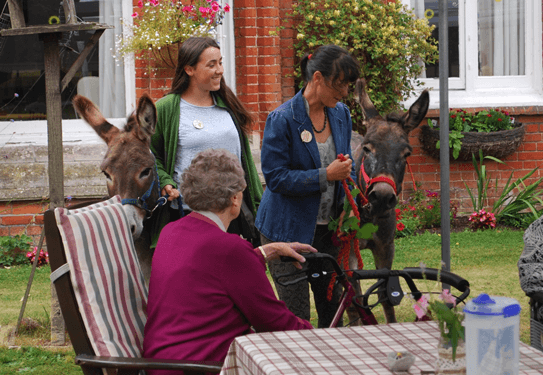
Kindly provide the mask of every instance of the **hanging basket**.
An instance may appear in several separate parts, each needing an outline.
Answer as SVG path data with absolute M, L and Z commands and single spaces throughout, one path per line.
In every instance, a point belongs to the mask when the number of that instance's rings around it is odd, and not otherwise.
M 182 43 L 175 43 L 168 45 L 161 48 L 151 48 L 151 55 L 154 59 L 157 67 L 162 68 L 176 69 L 178 57 L 178 51 Z
M 484 132 L 461 132 L 465 137 L 461 139 L 462 145 L 458 158 L 454 160 L 452 150 L 450 148 L 450 160 L 472 161 L 472 154 L 478 155 L 480 149 L 484 156 L 492 156 L 501 160 L 515 152 L 518 147 L 522 144 L 525 132 L 525 125 L 519 124 L 515 129 L 486 133 Z M 436 144 L 439 139 L 439 129 L 432 129 L 426 124 L 421 127 L 419 139 L 425 152 L 436 159 L 440 159 L 440 149 L 436 149 Z

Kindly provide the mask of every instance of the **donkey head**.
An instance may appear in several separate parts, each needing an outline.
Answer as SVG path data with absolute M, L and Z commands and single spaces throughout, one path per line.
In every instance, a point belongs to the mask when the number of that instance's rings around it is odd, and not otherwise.
M 413 152 L 408 140 L 408 133 L 416 128 L 424 118 L 427 112 L 429 104 L 429 93 L 425 90 L 406 113 L 389 114 L 385 117 L 380 116 L 365 91 L 365 83 L 364 79 L 359 79 L 356 84 L 355 95 L 364 113 L 366 120 L 365 124 L 367 131 L 362 143 L 360 155 L 354 155 L 357 168 L 357 177 L 362 190 L 366 190 L 366 195 L 371 207 L 370 215 L 379 216 L 384 215 L 397 204 L 397 197 L 401 191 L 406 164 L 406 158 Z M 368 184 L 361 172 L 362 166 L 367 176 L 372 182 Z M 390 183 L 386 180 L 395 182 L 396 190 Z
M 151 136 L 154 132 L 157 119 L 156 109 L 151 99 L 146 95 L 142 96 L 139 100 L 136 112 L 129 117 L 123 130 L 119 129 L 107 121 L 96 106 L 86 97 L 76 95 L 73 99 L 73 105 L 78 113 L 96 132 L 107 143 L 108 149 L 100 167 L 107 180 L 107 187 L 109 196 L 119 195 L 123 199 L 138 199 L 149 195 L 144 203 L 151 207 L 159 197 L 158 177 L 156 173 L 154 156 L 149 149 Z M 130 204 L 124 206 L 127 214 L 134 239 L 139 237 L 143 229 L 143 221 L 146 216 L 147 212 L 143 207 Z

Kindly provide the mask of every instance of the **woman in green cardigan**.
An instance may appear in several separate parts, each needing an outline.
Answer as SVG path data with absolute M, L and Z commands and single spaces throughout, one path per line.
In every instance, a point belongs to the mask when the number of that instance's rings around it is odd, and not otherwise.
M 248 138 L 252 117 L 225 82 L 223 75 L 222 59 L 219 47 L 215 40 L 205 37 L 193 37 L 186 40 L 179 49 L 177 66 L 170 93 L 156 102 L 158 118 L 155 132 L 151 140 L 151 149 L 156 158 L 162 196 L 168 194 L 169 208 L 163 208 L 153 226 L 151 247 L 155 247 L 160 231 L 164 225 L 183 216 L 192 209 L 185 204 L 179 205 L 180 194 L 177 188 L 184 169 L 189 166 L 194 156 L 199 152 L 209 148 L 223 148 L 237 155 L 244 169 L 247 184 L 240 216 L 230 224 L 227 232 L 240 234 L 257 246 L 260 237 L 254 226 L 254 220 L 263 190 L 252 156 Z

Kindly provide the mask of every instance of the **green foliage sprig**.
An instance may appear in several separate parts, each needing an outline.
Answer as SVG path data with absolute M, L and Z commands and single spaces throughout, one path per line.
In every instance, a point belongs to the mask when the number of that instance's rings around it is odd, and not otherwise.
M 135 53 L 150 50 L 159 50 L 168 46 L 180 43 L 192 36 L 214 36 L 217 26 L 221 24 L 225 13 L 230 11 L 230 7 L 227 3 L 222 7 L 217 0 L 200 0 L 184 1 L 185 5 L 179 0 L 151 0 L 145 3 L 140 0 L 137 11 L 132 15 L 133 25 L 125 21 L 122 26 L 127 30 L 128 37 L 122 37 L 116 41 L 116 50 L 123 56 L 129 53 Z
M 344 213 L 343 218 L 331 219 L 328 225 L 329 230 L 336 232 L 341 223 L 340 232 L 345 233 L 356 233 L 355 236 L 358 239 L 370 239 L 373 237 L 373 233 L 377 232 L 378 228 L 377 226 L 370 222 L 365 223 L 360 227 L 360 222 L 356 216 L 351 216 L 352 208 L 352 204 L 349 199 L 345 199 L 343 207 L 343 211 Z M 351 191 L 353 202 L 357 199 L 356 198 L 361 192 L 359 188 L 355 186 Z M 350 181 L 347 183 L 353 186 L 355 185 Z
M 465 329 L 462 323 L 464 319 L 464 312 L 456 306 L 456 298 L 452 295 L 448 289 L 443 289 L 439 295 L 439 299 L 432 299 L 430 293 L 424 294 L 417 300 L 413 306 L 418 319 L 424 320 L 428 317 L 437 320 L 440 329 L 441 337 L 447 345 L 452 346 L 452 360 L 455 361 L 457 348 L 461 340 L 465 341 Z M 439 270 L 436 284 L 437 288 L 441 282 L 441 273 Z M 425 264 L 421 263 L 423 270 L 423 276 L 426 281 Z
M 438 55 L 437 42 L 430 37 L 434 26 L 430 26 L 427 19 L 418 19 L 413 12 L 399 2 L 368 0 L 298 0 L 293 6 L 293 15 L 297 22 L 296 26 L 297 38 L 294 47 L 297 57 L 301 57 L 307 52 L 311 53 L 319 45 L 335 44 L 346 49 L 360 62 L 362 75 L 366 80 L 366 90 L 379 113 L 387 113 L 401 108 L 400 103 L 410 95 L 414 88 L 423 85 L 418 78 L 425 63 L 435 63 Z M 362 124 L 362 114 L 352 94 L 345 101 L 352 110 L 353 123 Z M 297 78 L 302 77 L 298 67 L 295 73 Z

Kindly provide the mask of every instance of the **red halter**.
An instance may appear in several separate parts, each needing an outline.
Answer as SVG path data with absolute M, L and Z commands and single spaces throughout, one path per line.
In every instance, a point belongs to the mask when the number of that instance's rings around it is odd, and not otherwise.
M 393 180 L 387 177 L 381 176 L 376 177 L 371 179 L 369 177 L 365 171 L 364 166 L 364 157 L 361 163 L 360 172 L 364 179 L 366 186 L 366 190 L 361 196 L 362 201 L 363 205 L 367 204 L 368 202 L 367 194 L 370 189 L 370 186 L 378 182 L 384 182 L 389 184 L 393 189 L 395 194 L 397 194 L 396 184 Z

